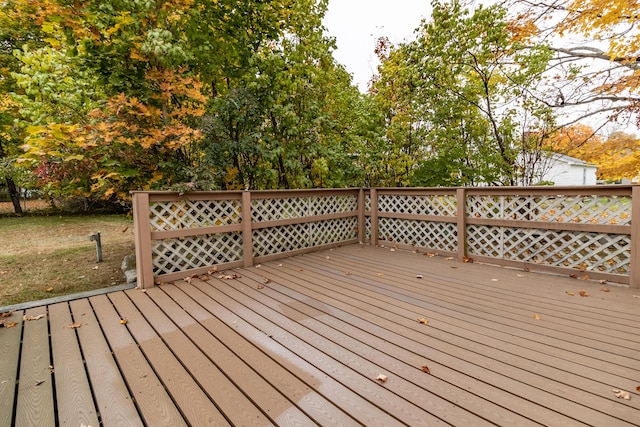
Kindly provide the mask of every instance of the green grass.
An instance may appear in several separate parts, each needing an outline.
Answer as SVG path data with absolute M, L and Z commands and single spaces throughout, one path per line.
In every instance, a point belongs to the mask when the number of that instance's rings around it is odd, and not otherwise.
M 124 256 L 134 253 L 132 226 L 132 220 L 122 215 L 91 215 L 87 216 L 47 216 L 11 217 L 0 218 L 0 306 L 8 305 L 123 284 L 125 280 L 120 268 Z M 103 255 L 103 263 L 97 263 L 96 257 L 95 242 L 89 240 L 89 234 L 101 232 Z

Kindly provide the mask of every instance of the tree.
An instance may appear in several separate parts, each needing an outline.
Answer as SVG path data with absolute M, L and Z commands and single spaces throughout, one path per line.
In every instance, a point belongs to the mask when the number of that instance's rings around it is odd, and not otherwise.
M 423 22 L 416 41 L 393 49 L 380 68 L 381 75 L 374 84 L 374 91 L 387 112 L 388 122 L 387 138 L 402 149 L 412 163 L 407 166 L 417 170 L 408 173 L 413 185 L 444 185 L 513 184 L 521 182 L 527 174 L 521 167 L 530 165 L 519 160 L 524 154 L 539 150 L 542 144 L 527 136 L 535 134 L 545 136 L 554 121 L 549 109 L 532 96 L 532 91 L 551 54 L 544 48 L 526 50 L 507 25 L 506 10 L 498 5 L 470 10 L 456 0 L 449 2 L 433 1 L 432 20 Z
M 637 2 L 620 0 L 554 0 L 542 2 L 534 0 L 515 0 L 511 25 L 525 43 L 531 46 L 547 42 L 555 55 L 546 74 L 547 78 L 541 82 L 538 97 L 551 107 L 562 112 L 566 119 L 561 125 L 568 125 L 587 118 L 598 130 L 609 121 L 640 123 L 640 106 L 638 52 L 640 45 L 640 33 L 635 25 L 639 12 Z

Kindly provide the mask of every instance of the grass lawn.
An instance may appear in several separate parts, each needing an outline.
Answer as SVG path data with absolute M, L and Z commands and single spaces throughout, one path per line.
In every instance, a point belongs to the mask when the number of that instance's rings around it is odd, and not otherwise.
M 62 295 L 123 284 L 125 280 L 120 267 L 124 256 L 134 253 L 134 243 L 132 219 L 122 215 L 55 216 L 0 217 L 0 306 L 32 301 Z M 103 262 L 98 263 L 96 257 L 95 242 L 89 240 L 89 235 L 96 232 L 101 232 Z

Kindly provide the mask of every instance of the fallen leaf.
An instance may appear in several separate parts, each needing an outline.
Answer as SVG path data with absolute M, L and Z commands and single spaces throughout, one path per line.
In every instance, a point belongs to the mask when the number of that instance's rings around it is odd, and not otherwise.
M 421 319 L 417 319 L 417 320 L 419 323 L 427 325 L 428 324 L 428 320 L 424 318 L 419 318 Z
M 435 257 L 436 255 L 437 254 L 433 253 L 428 252 L 424 254 L 424 256 L 431 257 Z
M 390 249 L 391 252 L 395 252 L 395 249 L 393 248 Z
M 388 378 L 387 376 L 383 374 L 379 374 L 375 379 L 381 383 L 385 383 L 386 382 Z
M 428 368 L 429 367 L 425 365 L 421 367 L 422 371 L 428 374 L 430 374 L 430 369 Z
M 519 274 L 515 275 L 519 278 L 523 278 L 526 276 Z
M 600 289 L 602 290 L 600 291 L 605 292 L 610 292 L 610 289 L 608 287 L 604 287 Z
M 264 278 L 264 283 L 267 284 L 271 282 L 271 279 L 267 278 Z
M 345 275 L 350 276 L 351 274 L 351 273 L 347 271 L 346 273 L 345 271 Z
M 229 280 L 237 279 L 243 277 L 235 273 L 234 274 L 228 275 L 221 275 L 217 276 L 218 279 Z
M 7 328 L 11 328 L 17 326 L 17 323 L 15 322 L 11 322 L 4 324 L 4 327 Z
M 126 318 L 124 318 L 120 320 L 120 324 L 122 325 L 126 325 L 128 323 L 128 319 Z
M 328 256 L 327 256 L 324 258 L 328 260 L 331 258 Z
M 217 266 L 213 266 L 212 268 L 208 270 L 207 274 L 210 275 L 212 275 L 217 272 Z
M 99 266 L 95 266 L 91 269 L 96 270 L 100 269 L 99 268 Z
M 531 271 L 529 267 L 527 267 L 523 270 L 526 272 L 530 272 Z
M 605 279 L 603 280 L 599 280 L 599 283 L 602 284 L 606 284 L 607 282 L 607 280 Z
M 578 276 L 575 274 L 570 274 L 569 277 L 572 278 L 576 279 Z
M 38 386 L 44 383 L 46 381 L 42 380 L 38 380 L 40 381 L 36 381 L 35 386 Z
M 464 256 L 462 260 L 463 260 L 464 263 L 473 263 L 474 261 L 474 259 L 469 257 Z
M 41 314 L 37 316 L 28 316 L 24 315 L 23 318 L 24 321 L 29 321 L 38 320 L 44 317 L 45 315 L 43 314 Z
M 539 320 L 541 319 L 539 315 L 536 313 L 534 313 L 534 316 L 533 316 L 535 320 Z
M 636 390 L 640 392 L 640 385 L 636 387 Z
M 580 296 L 584 297 L 588 297 L 589 295 L 586 290 L 580 290 L 579 293 Z
M 443 259 L 447 260 L 445 261 L 454 260 L 454 257 L 447 257 Z
M 424 276 L 422 275 L 416 275 L 416 278 L 421 279 L 423 279 Z
M 6 312 L 0 313 L 0 318 L 5 318 L 9 317 L 13 314 L 13 310 L 11 310 Z
M 377 276 L 381 276 L 380 277 L 384 276 L 384 273 L 380 272 L 381 273 L 377 273 Z
M 450 268 L 455 269 L 459 268 L 456 266 L 450 266 Z
M 128 230 L 128 226 L 127 226 L 120 232 L 124 233 Z
M 567 295 L 571 296 L 575 296 L 575 293 L 573 292 L 566 292 Z
M 282 267 L 284 265 L 282 263 L 277 265 L 278 267 Z
M 54 290 L 54 288 L 52 287 L 48 287 L 47 289 L 46 287 L 46 292 L 50 292 Z
M 582 280 L 590 280 L 590 277 L 589 276 L 585 274 L 585 275 L 580 276 L 579 279 Z
M 627 391 L 615 389 L 612 390 L 612 391 L 617 398 L 621 398 L 626 400 L 630 400 L 631 397 L 629 392 Z
M 68 324 L 67 328 L 74 329 L 76 329 L 81 327 L 81 324 L 77 323 L 73 323 L 69 325 Z
M 54 368 L 51 364 L 50 366 L 49 364 L 48 369 L 50 373 L 54 373 Z
M 495 278 L 494 278 L 492 279 L 491 280 L 491 281 L 496 282 L 500 281 L 499 280 Z
M 258 285 L 257 288 L 259 290 L 264 289 L 264 286 L 262 285 Z

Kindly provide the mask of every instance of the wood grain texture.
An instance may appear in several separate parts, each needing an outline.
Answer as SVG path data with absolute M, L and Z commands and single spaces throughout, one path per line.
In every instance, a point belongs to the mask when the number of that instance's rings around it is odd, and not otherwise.
M 184 367 L 159 335 L 148 323 L 138 309 L 124 293 L 109 294 L 109 298 L 121 317 L 128 319 L 128 323 L 122 326 L 128 329 L 166 389 L 186 419 L 189 424 L 205 426 L 210 425 L 229 425 L 229 423 Z
M 8 317 L 4 318 L 7 325 L 14 322 L 18 324 L 10 328 L 0 328 L 0 427 L 10 427 L 13 423 L 13 408 L 15 400 L 15 389 L 16 385 L 18 364 L 20 355 L 21 345 L 22 319 L 23 311 L 19 310 L 14 312 Z
M 55 412 L 53 394 L 52 376 L 49 368 L 50 364 L 50 356 L 48 335 L 48 321 L 46 307 L 31 308 L 25 311 L 26 318 L 37 318 L 42 315 L 38 320 L 25 320 L 24 325 L 23 339 L 17 401 L 15 426 L 55 426 Z
M 79 346 L 75 328 L 69 326 L 73 324 L 68 304 L 64 302 L 48 306 L 51 334 L 51 349 L 53 361 L 53 372 L 55 380 L 58 421 L 59 426 L 77 426 L 84 425 L 91 426 L 98 425 L 98 418 Z
M 82 325 L 76 330 L 83 353 L 92 390 L 103 425 L 121 425 L 140 426 L 142 423 L 119 368 L 114 359 L 91 305 L 87 299 L 70 301 L 70 306 L 75 322 Z

